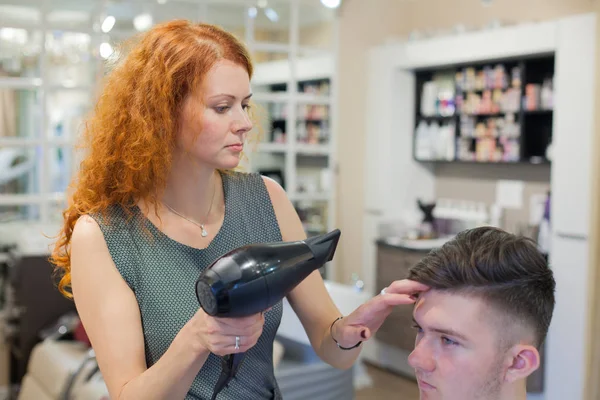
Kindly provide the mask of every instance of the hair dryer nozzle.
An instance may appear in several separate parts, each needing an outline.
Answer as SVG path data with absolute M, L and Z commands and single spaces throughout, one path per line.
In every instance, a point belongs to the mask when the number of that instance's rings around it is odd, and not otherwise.
M 332 260 L 338 244 L 341 232 L 338 228 L 329 233 L 309 238 L 304 241 L 311 251 L 316 259 L 323 264 Z

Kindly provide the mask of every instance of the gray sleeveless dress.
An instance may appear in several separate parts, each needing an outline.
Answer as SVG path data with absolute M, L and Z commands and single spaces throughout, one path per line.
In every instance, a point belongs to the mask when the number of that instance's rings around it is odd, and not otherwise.
M 142 214 L 138 207 L 131 208 L 134 216 L 130 219 L 122 208 L 113 207 L 110 211 L 108 220 L 96 215 L 110 252 L 118 270 L 135 294 L 139 305 L 144 335 L 146 359 L 149 368 L 160 359 L 180 330 L 199 308 L 194 286 L 199 273 L 220 256 L 238 247 L 249 244 L 282 241 L 281 235 L 270 198 L 261 176 L 255 173 L 236 173 L 222 173 L 225 202 L 225 215 L 222 227 L 208 247 L 203 250 L 190 247 L 173 240 L 164 234 Z M 265 314 L 265 323 L 262 334 L 256 345 L 248 351 L 234 379 L 217 396 L 218 400 L 244 400 L 281 399 L 281 394 L 274 375 L 273 360 L 273 343 L 282 315 L 282 303 L 280 302 Z M 221 358 L 211 353 L 194 380 L 186 399 L 210 399 L 216 382 L 221 372 Z M 147 226 L 153 237 L 148 237 L 148 231 L 143 231 L 142 226 Z

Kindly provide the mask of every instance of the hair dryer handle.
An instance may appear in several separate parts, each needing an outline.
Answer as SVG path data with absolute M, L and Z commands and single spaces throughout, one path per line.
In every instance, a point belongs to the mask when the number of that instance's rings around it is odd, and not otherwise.
M 221 374 L 215 386 L 211 400 L 215 400 L 218 394 L 222 389 L 226 387 L 231 380 L 235 376 L 244 357 L 246 353 L 234 353 L 222 357 L 222 363 Z

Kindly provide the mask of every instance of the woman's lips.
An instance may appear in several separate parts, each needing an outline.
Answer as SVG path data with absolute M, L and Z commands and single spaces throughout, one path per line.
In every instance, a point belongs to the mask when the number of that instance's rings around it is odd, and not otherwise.
M 233 151 L 240 152 L 243 150 L 243 145 L 241 144 L 233 144 L 235 145 L 231 145 L 227 146 L 227 148 Z

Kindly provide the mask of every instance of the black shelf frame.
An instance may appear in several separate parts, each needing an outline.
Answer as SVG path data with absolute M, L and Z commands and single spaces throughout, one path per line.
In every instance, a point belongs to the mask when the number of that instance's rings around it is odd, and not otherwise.
M 545 157 L 546 148 L 552 141 L 553 119 L 553 109 L 528 110 L 524 108 L 523 101 L 527 85 L 533 83 L 541 85 L 545 79 L 554 77 L 554 71 L 555 57 L 553 53 L 548 53 L 521 57 L 483 60 L 475 62 L 446 65 L 433 68 L 414 69 L 416 78 L 415 97 L 415 119 L 413 129 L 413 146 L 412 151 L 413 159 L 418 162 L 436 164 L 521 165 L 550 165 L 551 161 Z M 460 117 L 463 115 L 483 120 L 485 119 L 505 116 L 505 112 L 489 114 L 460 114 L 457 109 L 455 114 L 448 116 L 424 116 L 420 114 L 422 89 L 426 82 L 432 80 L 434 75 L 438 73 L 450 73 L 454 74 L 466 68 L 474 68 L 477 72 L 486 67 L 494 68 L 498 64 L 503 64 L 509 78 L 508 87 L 501 90 L 511 89 L 510 78 L 511 69 L 516 66 L 520 68 L 521 79 L 519 107 L 515 113 L 515 120 L 519 123 L 520 129 L 518 138 L 519 148 L 519 159 L 515 161 L 483 161 L 458 159 L 456 150 L 454 160 L 421 160 L 416 157 L 416 131 L 421 121 L 443 123 L 453 121 L 455 125 L 455 147 L 459 140 L 464 140 L 460 134 Z M 455 98 L 460 93 L 481 93 L 488 89 L 478 90 L 461 91 L 455 83 L 454 90 Z M 473 138 L 473 148 L 477 138 Z

